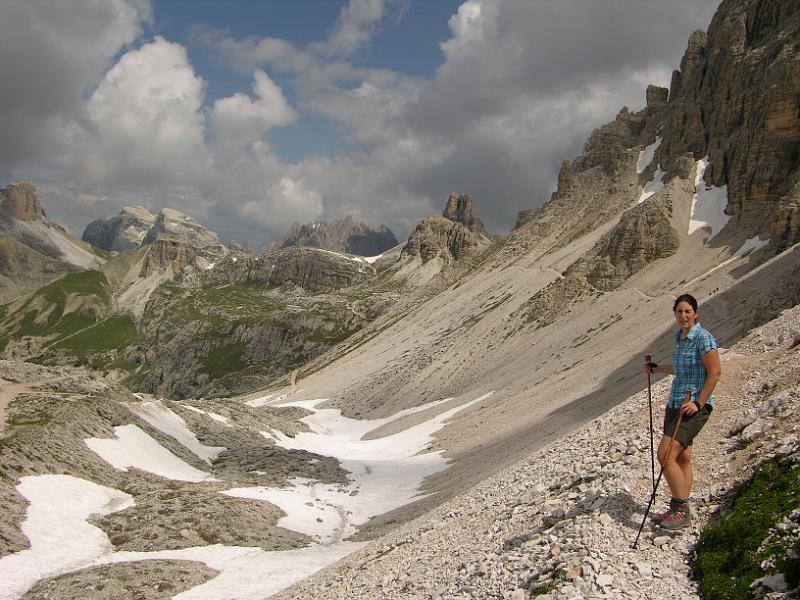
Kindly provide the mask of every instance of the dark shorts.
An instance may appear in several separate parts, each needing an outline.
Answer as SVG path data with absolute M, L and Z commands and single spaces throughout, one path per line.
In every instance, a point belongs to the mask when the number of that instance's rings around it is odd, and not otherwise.
M 681 424 L 675 439 L 685 448 L 691 447 L 694 439 L 699 433 L 708 420 L 713 407 L 704 406 L 701 410 L 693 415 L 682 419 Z M 665 412 L 663 428 L 663 436 L 672 437 L 679 413 L 679 409 L 675 409 L 667 407 Z

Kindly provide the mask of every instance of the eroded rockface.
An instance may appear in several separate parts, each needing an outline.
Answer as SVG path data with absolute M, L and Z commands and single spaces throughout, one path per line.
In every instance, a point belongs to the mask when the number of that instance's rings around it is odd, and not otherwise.
M 728 185 L 728 211 L 734 222 L 750 233 L 773 234 L 773 249 L 777 251 L 800 241 L 797 227 L 798 175 L 800 160 L 800 54 L 796 43 L 800 32 L 800 5 L 794 0 L 723 0 L 707 32 L 698 31 L 692 35 L 679 69 L 673 74 L 661 145 L 656 158 L 671 168 L 673 161 L 684 152 L 692 152 L 696 160 L 708 155 L 710 162 L 704 179 L 714 186 Z
M 35 220 L 47 222 L 47 218 L 38 198 L 37 192 L 32 180 L 26 179 L 10 182 L 5 189 L 0 190 L 0 211 L 8 216 L 21 221 L 33 221 Z
M 643 110 L 633 113 L 625 106 L 613 121 L 593 131 L 585 143 L 582 154 L 573 160 L 563 162 L 559 173 L 557 190 L 552 195 L 550 201 L 541 208 L 520 212 L 514 229 L 524 228 L 529 237 L 553 240 L 558 247 L 568 242 L 617 216 L 620 211 L 631 205 L 641 192 L 641 186 L 652 173 L 654 166 L 640 174 L 635 170 L 640 150 L 653 143 L 662 126 L 667 105 L 666 100 L 667 89 L 649 85 L 646 94 L 647 104 Z
M 681 239 L 678 233 L 671 224 L 669 211 L 662 204 L 652 201 L 639 205 L 623 214 L 618 225 L 602 238 L 589 254 L 575 266 L 585 272 L 588 283 L 599 290 L 608 291 L 618 288 L 632 275 L 654 261 L 669 257 L 677 251 Z
M 490 237 L 484 225 L 478 214 L 474 200 L 468 194 L 456 193 L 451 193 L 444 210 L 442 216 L 452 221 L 460 223 L 472 232 L 482 236 Z
M 202 249 L 223 253 L 228 251 L 221 243 L 217 234 L 200 225 L 195 219 L 181 212 L 167 208 L 162 208 L 154 224 L 143 239 L 142 244 L 150 244 L 161 238 L 183 241 Z

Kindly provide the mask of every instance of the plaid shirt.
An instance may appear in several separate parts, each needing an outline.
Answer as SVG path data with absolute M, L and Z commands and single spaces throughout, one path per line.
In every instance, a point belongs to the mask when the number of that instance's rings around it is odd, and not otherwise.
M 707 377 L 707 371 L 701 360 L 701 356 L 718 347 L 716 340 L 710 333 L 696 323 L 684 339 L 680 330 L 675 335 L 676 347 L 672 359 L 672 365 L 675 372 L 668 404 L 669 408 L 680 408 L 688 390 L 692 390 L 692 400 L 696 400 L 698 395 L 704 384 Z M 713 406 L 713 398 L 709 397 L 706 403 Z

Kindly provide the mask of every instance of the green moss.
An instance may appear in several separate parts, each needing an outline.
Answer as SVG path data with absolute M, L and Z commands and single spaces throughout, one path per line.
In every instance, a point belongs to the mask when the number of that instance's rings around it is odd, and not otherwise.
M 77 333 L 54 344 L 53 349 L 61 348 L 72 352 L 78 355 L 82 355 L 94 351 L 122 348 L 136 340 L 137 332 L 133 320 L 127 315 L 116 315 L 84 328 Z
M 52 302 L 58 302 L 68 294 L 87 295 L 95 295 L 104 302 L 110 302 L 111 294 L 107 279 L 101 272 L 93 270 L 79 272 L 67 274 L 62 278 L 39 289 L 36 294 Z
M 717 522 L 706 527 L 698 542 L 693 566 L 696 576 L 701 582 L 702 597 L 706 600 L 744 600 L 751 597 L 750 583 L 766 575 L 794 568 L 788 556 L 788 548 L 770 530 L 784 518 L 800 507 L 800 466 L 796 460 L 768 460 L 761 464 L 751 480 L 739 489 L 730 512 Z M 762 569 L 762 563 L 775 565 L 770 569 Z

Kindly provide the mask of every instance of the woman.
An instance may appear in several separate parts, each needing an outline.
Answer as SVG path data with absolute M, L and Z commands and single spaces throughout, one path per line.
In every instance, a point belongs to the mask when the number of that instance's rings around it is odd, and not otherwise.
M 693 440 L 705 424 L 713 408 L 712 393 L 721 376 L 721 370 L 717 342 L 711 334 L 697 323 L 699 314 L 697 300 L 687 293 L 676 298 L 673 310 L 679 329 L 675 337 L 676 346 L 671 365 L 658 365 L 652 362 L 645 364 L 643 371 L 668 375 L 675 375 L 665 413 L 663 436 L 658 449 L 657 456 L 672 495 L 669 507 L 665 512 L 654 515 L 653 519 L 666 529 L 677 530 L 689 524 L 691 517 L 688 501 L 692 485 L 692 470 L 691 461 Z M 680 413 L 683 416 L 667 462 L 665 456 Z M 687 401 L 687 392 L 691 392 L 691 400 Z

